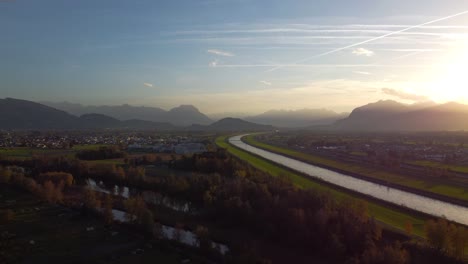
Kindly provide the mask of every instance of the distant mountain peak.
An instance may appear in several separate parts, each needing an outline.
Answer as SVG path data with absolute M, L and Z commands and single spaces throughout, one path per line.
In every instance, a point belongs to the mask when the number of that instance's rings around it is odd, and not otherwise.
M 111 106 L 83 106 L 79 104 L 45 102 L 45 104 L 55 108 L 60 109 L 75 115 L 80 116 L 84 114 L 96 113 L 106 115 L 121 120 L 130 120 L 134 119 L 144 121 L 149 121 L 161 123 L 170 123 L 181 126 L 187 126 L 193 124 L 199 124 L 206 125 L 212 123 L 212 120 L 202 113 L 195 107 L 192 105 L 182 105 L 174 108 L 169 111 L 167 111 L 157 107 L 139 106 L 134 106 L 127 104 Z
M 172 108 L 170 111 L 187 111 L 200 112 L 195 106 L 187 104 L 182 104 L 184 105 L 181 105 L 177 107 Z
M 215 122 L 209 126 L 209 128 L 214 130 L 235 131 L 259 131 L 272 130 L 273 126 L 257 124 L 252 122 L 246 121 L 239 118 L 227 117 Z
M 396 108 L 400 108 L 410 106 L 407 104 L 401 103 L 394 100 L 379 100 L 379 101 L 371 103 L 369 103 L 363 106 L 362 106 L 355 109 L 381 109 Z

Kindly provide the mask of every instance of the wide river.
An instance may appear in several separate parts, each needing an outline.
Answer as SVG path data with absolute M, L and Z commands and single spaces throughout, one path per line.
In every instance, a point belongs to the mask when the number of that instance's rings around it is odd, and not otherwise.
M 242 135 L 229 138 L 229 143 L 239 148 L 281 165 L 302 173 L 314 178 L 320 179 L 326 182 L 382 200 L 428 214 L 441 217 L 466 225 L 468 225 L 468 208 L 408 192 L 385 186 L 353 177 L 348 175 L 336 172 L 306 163 L 274 153 L 251 146 L 241 141 L 241 138 L 246 135 Z

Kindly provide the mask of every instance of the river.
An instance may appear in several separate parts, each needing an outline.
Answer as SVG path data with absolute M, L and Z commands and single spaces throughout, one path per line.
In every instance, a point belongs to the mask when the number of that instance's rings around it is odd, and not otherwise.
M 248 145 L 240 140 L 244 135 L 229 138 L 229 143 L 241 149 L 266 159 L 314 178 L 363 194 L 388 202 L 405 207 L 434 216 L 443 217 L 449 220 L 466 225 L 468 225 L 468 208 L 412 193 L 389 187 L 360 179 L 303 162 Z

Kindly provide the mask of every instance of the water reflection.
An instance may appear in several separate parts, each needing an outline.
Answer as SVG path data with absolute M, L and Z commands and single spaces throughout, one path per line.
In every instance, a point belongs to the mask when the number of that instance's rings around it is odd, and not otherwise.
M 165 239 L 177 241 L 186 245 L 195 247 L 199 247 L 199 243 L 196 234 L 190 231 L 179 229 L 170 226 L 164 225 L 160 225 L 161 229 L 160 229 L 162 237 Z M 125 212 L 120 210 L 113 209 L 112 212 L 114 221 L 124 222 L 128 222 L 129 218 Z M 224 255 L 230 250 L 226 245 L 219 243 L 211 242 L 211 247 L 219 252 Z M 159 227 L 154 227 L 157 228 Z
M 104 193 L 120 196 L 126 199 L 141 194 L 144 200 L 149 204 L 166 207 L 179 212 L 195 214 L 196 212 L 192 207 L 189 202 L 176 200 L 156 192 L 150 191 L 140 191 L 136 189 L 123 186 L 119 186 L 115 185 L 111 187 L 106 186 L 102 181 L 97 182 L 96 180 L 89 178 L 86 182 L 88 188 L 94 191 Z

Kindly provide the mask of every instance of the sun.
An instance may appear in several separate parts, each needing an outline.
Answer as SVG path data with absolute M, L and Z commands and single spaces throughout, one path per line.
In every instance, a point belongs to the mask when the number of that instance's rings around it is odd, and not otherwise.
M 439 69 L 439 72 L 429 86 L 433 101 L 442 102 L 454 101 L 468 103 L 468 43 L 463 49 L 463 50 L 452 57 L 448 63 Z

